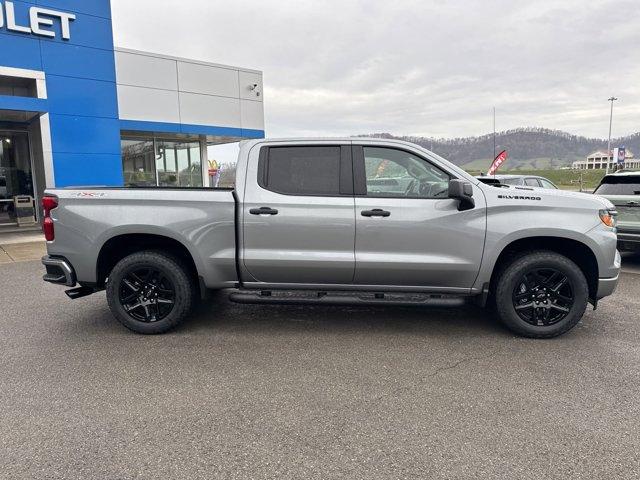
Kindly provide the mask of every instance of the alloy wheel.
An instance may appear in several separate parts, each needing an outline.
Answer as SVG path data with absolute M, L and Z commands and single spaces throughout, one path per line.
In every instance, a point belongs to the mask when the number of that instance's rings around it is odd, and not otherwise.
M 512 296 L 513 305 L 516 312 L 521 319 L 534 326 L 547 326 L 555 324 L 563 320 L 569 313 L 574 304 L 574 291 L 571 280 L 566 274 L 554 268 L 535 268 L 523 274 L 516 284 Z
M 140 266 L 129 270 L 123 277 L 119 286 L 119 296 L 120 302 L 127 314 L 136 320 L 147 323 L 160 321 L 172 312 L 175 302 L 175 288 L 172 281 L 160 269 L 149 266 Z

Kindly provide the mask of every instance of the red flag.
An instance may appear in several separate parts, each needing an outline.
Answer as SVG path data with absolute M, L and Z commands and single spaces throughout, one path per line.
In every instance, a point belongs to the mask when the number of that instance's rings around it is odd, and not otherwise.
M 495 175 L 495 173 L 502 164 L 506 161 L 507 157 L 507 152 L 508 151 L 504 150 L 497 155 L 491 165 L 487 175 Z

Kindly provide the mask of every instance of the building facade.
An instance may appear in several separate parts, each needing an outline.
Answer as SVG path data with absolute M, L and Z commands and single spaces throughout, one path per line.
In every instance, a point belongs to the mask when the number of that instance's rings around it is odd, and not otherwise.
M 614 152 L 610 152 L 608 156 L 606 151 L 597 151 L 588 155 L 586 159 L 573 162 L 571 167 L 574 169 L 590 170 L 597 169 L 607 169 L 607 162 L 609 170 L 617 170 L 617 159 L 614 158 Z M 624 165 L 624 169 L 631 170 L 640 169 L 640 160 L 636 159 L 631 151 L 627 149 Z
M 0 2 L 0 182 L 0 225 L 15 222 L 15 196 L 33 196 L 37 202 L 45 188 L 94 185 L 113 186 L 208 186 L 206 146 L 264 136 L 262 74 L 258 71 L 114 47 L 110 0 L 17 0 Z

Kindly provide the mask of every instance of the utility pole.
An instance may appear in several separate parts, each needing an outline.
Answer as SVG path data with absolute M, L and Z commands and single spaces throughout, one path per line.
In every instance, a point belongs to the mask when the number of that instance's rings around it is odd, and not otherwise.
M 612 125 L 613 105 L 614 101 L 618 100 L 618 98 L 612 96 L 607 100 L 611 102 L 610 115 L 609 133 L 608 137 L 607 158 L 606 174 L 610 173 L 609 172 L 609 169 L 611 153 L 611 141 Z

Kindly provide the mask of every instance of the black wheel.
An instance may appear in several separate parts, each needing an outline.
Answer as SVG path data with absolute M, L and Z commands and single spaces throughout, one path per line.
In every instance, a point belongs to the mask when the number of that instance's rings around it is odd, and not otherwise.
M 516 258 L 502 271 L 497 280 L 495 300 L 499 318 L 509 329 L 521 335 L 533 338 L 551 338 L 565 333 L 577 324 L 585 312 L 588 300 L 588 285 L 583 273 L 575 263 L 563 255 L 546 251 L 538 251 Z
M 147 334 L 163 333 L 174 327 L 188 315 L 193 306 L 195 285 L 188 271 L 177 259 L 159 252 L 144 251 L 129 255 L 118 262 L 109 275 L 106 290 L 109 307 L 114 316 L 124 325 L 135 332 Z

